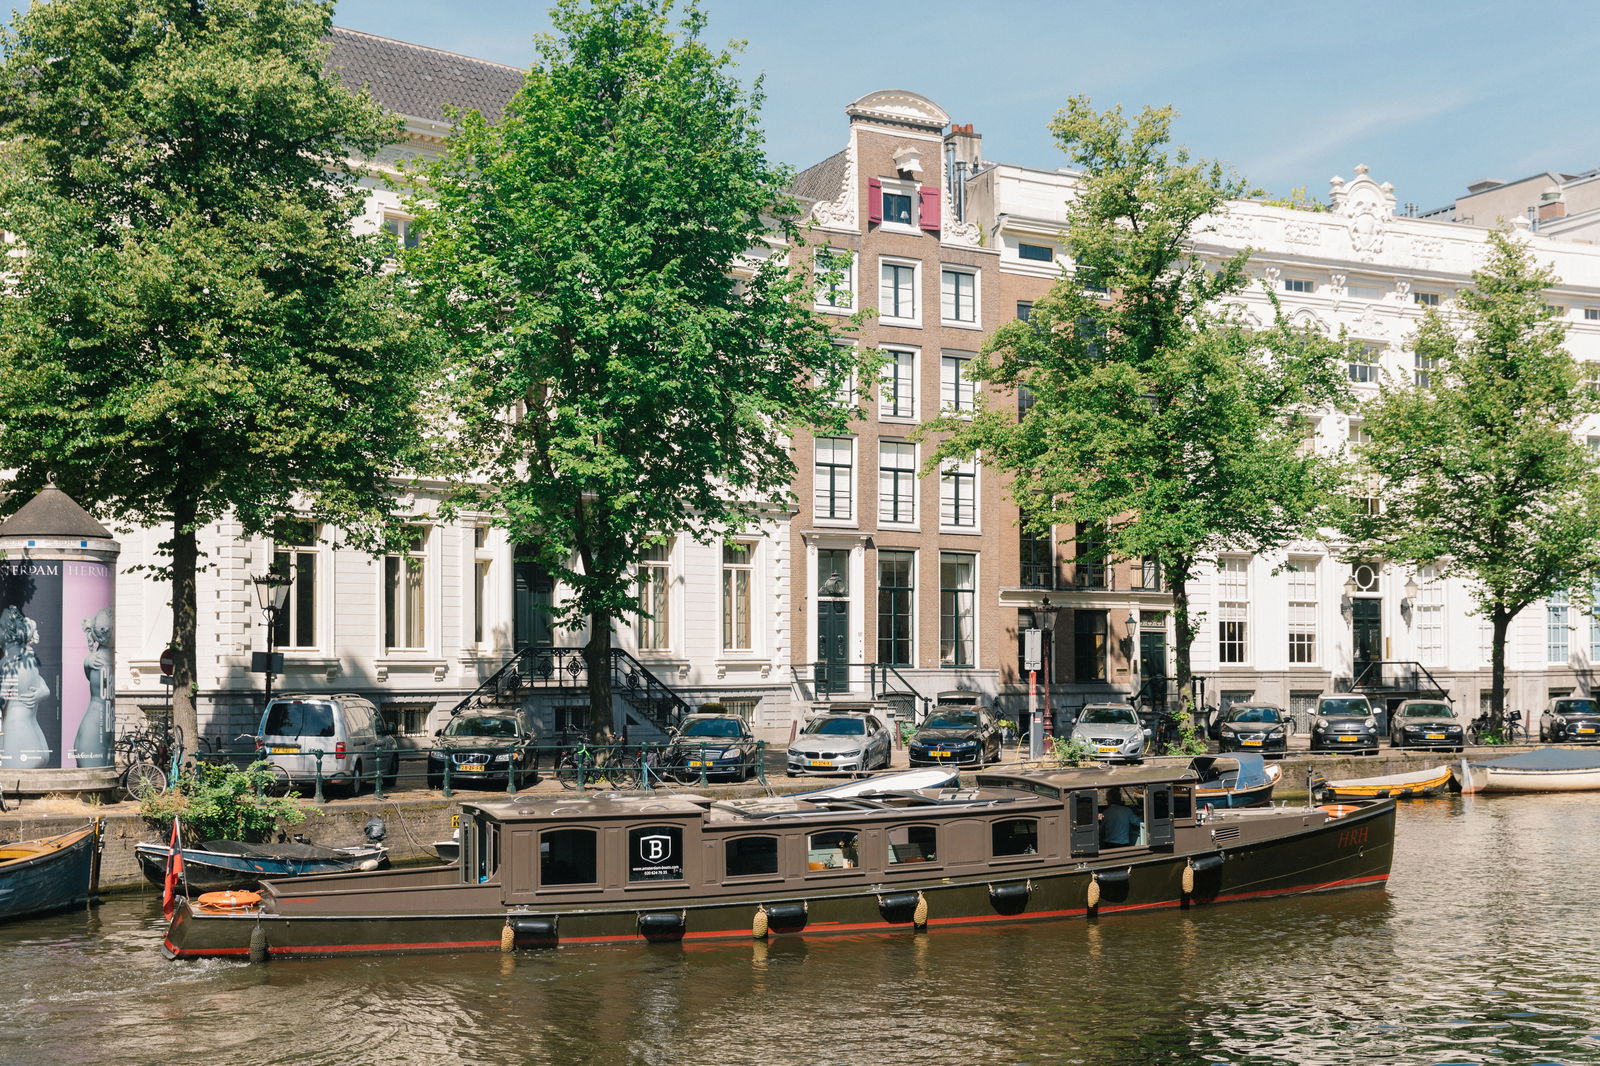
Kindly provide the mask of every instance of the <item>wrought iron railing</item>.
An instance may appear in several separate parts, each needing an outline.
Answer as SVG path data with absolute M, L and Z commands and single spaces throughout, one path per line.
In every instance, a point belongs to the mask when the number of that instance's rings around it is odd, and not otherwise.
M 834 699 L 864 698 L 874 700 L 906 700 L 911 703 L 913 714 L 920 718 L 931 706 L 933 701 L 925 695 L 894 665 L 878 663 L 817 662 L 791 666 L 791 673 L 796 687 L 808 702 L 828 702 Z
M 589 678 L 589 665 L 584 649 L 543 646 L 534 646 L 521 650 L 454 707 L 453 713 L 476 707 L 514 705 L 535 691 L 587 690 Z M 612 691 L 642 717 L 664 731 L 690 712 L 691 706 L 626 650 L 613 648 L 610 657 Z
M 1442 699 L 1447 697 L 1447 691 L 1420 662 L 1397 660 L 1358 660 L 1353 665 L 1352 686 L 1357 691 L 1413 692 Z

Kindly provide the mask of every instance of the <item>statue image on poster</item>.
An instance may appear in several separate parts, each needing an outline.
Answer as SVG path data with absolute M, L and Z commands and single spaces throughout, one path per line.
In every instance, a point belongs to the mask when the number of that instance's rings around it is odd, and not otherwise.
M 44 679 L 36 650 L 39 640 L 38 624 L 24 615 L 20 608 L 13 604 L 0 611 L 0 674 L 0 699 L 4 700 L 3 714 L 0 718 L 0 769 L 32 769 L 46 766 L 51 760 L 52 751 L 39 720 L 41 709 L 50 696 L 50 690 Z
M 112 750 L 114 699 L 114 664 L 111 645 L 114 628 L 112 610 L 107 606 L 81 622 L 88 649 L 83 664 L 89 695 L 76 737 L 73 753 L 78 767 L 103 767 L 112 765 Z

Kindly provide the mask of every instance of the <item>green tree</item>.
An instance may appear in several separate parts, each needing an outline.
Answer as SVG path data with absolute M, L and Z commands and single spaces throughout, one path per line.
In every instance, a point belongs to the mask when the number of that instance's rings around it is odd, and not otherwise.
M 793 427 L 842 427 L 844 414 L 830 402 L 858 361 L 811 309 L 811 291 L 781 252 L 799 243 L 797 204 L 783 192 L 790 175 L 765 160 L 757 120 L 761 92 L 744 93 L 731 72 L 732 57 L 700 42 L 705 16 L 691 4 L 673 32 L 670 0 L 564 0 L 552 13 L 558 34 L 538 40 L 539 60 L 497 125 L 472 112 L 462 115 L 441 160 L 420 168 L 416 210 L 427 237 L 407 264 L 427 317 L 438 323 L 453 416 L 449 441 L 476 482 L 465 498 L 502 518 L 512 538 L 573 590 L 554 613 L 570 629 L 587 623 L 591 729 L 597 733 L 612 722 L 610 668 L 613 621 L 640 611 L 632 571 L 643 547 L 677 533 L 712 540 L 748 527 L 788 495 L 793 468 L 783 434 Z
M 35 4 L 0 37 L 0 227 L 17 238 L 0 310 L 0 466 L 17 471 L 5 486 L 14 509 L 53 472 L 62 488 L 119 525 L 171 527 L 162 574 L 172 585 L 175 719 L 192 745 L 197 731 L 194 696 L 199 528 L 230 515 L 247 535 L 263 532 L 296 510 L 343 525 L 358 539 L 376 530 L 392 501 L 387 478 L 406 457 L 420 364 L 394 305 L 382 238 L 354 236 L 351 226 L 364 200 L 351 153 L 371 154 L 399 129 L 367 96 L 349 93 L 323 67 L 332 3 L 301 0 L 54 0 Z
M 1564 345 L 1565 330 L 1546 293 L 1558 281 L 1548 267 L 1538 265 L 1525 244 L 1499 232 L 1490 234 L 1487 260 L 1449 311 L 1429 310 L 1413 340 L 1413 350 L 1428 370 L 1426 386 L 1388 380 L 1362 414 L 1370 441 L 1357 450 L 1372 486 L 1362 492 L 1380 497 L 1382 510 L 1350 517 L 1350 533 L 1358 550 L 1395 562 L 1437 566 L 1441 575 L 1466 579 L 1479 610 L 1492 624 L 1492 711 L 1504 711 L 1505 640 L 1509 624 L 1524 608 L 1556 592 L 1571 589 L 1583 601 L 1600 559 L 1600 486 L 1593 457 L 1576 435 L 1584 418 L 1600 412 L 1595 390 Z
M 1342 344 L 1288 324 L 1273 301 L 1275 321 L 1254 331 L 1227 301 L 1245 290 L 1247 252 L 1208 263 L 1193 248 L 1195 234 L 1248 188 L 1215 162 L 1192 161 L 1185 148 L 1168 149 L 1172 109 L 1145 109 L 1131 125 L 1118 109 L 1098 114 L 1087 98 L 1073 97 L 1051 124 L 1058 143 L 1083 173 L 1068 210 L 1064 242 L 1073 264 L 1026 320 L 1003 325 L 986 346 L 974 375 L 982 381 L 1029 390 L 1034 402 L 1021 419 L 993 391 L 971 423 L 945 418 L 933 427 L 953 432 L 933 458 L 975 454 L 1011 476 L 1010 491 L 1030 528 L 1077 523 L 1097 526 L 1100 557 L 1156 560 L 1174 597 L 1176 684 L 1186 706 L 1193 706 L 1191 649 L 1200 621 L 1190 609 L 1190 585 L 1198 569 L 1222 550 L 1269 551 L 1310 530 L 1337 477 L 1335 467 L 1307 447 L 1305 415 L 1343 400 Z

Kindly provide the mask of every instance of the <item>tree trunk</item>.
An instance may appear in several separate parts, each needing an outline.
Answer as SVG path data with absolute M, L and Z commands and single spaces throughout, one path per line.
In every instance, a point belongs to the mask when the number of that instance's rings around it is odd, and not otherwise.
M 1501 722 L 1505 703 L 1505 641 L 1512 615 L 1499 602 L 1492 607 L 1491 692 L 1491 702 L 1490 709 L 1496 723 Z
M 590 615 L 590 638 L 585 647 L 585 656 L 587 665 L 589 704 L 588 729 L 591 739 L 597 742 L 604 742 L 613 734 L 612 643 L 612 620 L 609 614 L 597 612 Z
M 192 764 L 192 754 L 198 747 L 198 720 L 196 700 L 197 581 L 198 559 L 197 533 L 195 528 L 196 506 L 186 494 L 175 493 L 172 498 L 174 529 L 172 545 L 172 626 L 171 645 L 175 654 L 172 694 L 173 726 L 185 749 L 185 766 Z
M 1181 714 L 1194 715 L 1196 707 L 1192 670 L 1192 646 L 1195 636 L 1195 627 L 1191 618 L 1188 590 L 1191 562 L 1187 559 L 1181 559 L 1166 567 L 1173 600 L 1175 679 Z

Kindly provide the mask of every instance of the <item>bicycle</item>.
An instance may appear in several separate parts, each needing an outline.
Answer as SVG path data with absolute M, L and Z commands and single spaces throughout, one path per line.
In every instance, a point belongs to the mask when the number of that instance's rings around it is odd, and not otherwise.
M 137 726 L 117 737 L 114 743 L 114 764 L 120 768 L 118 777 L 121 794 L 128 800 L 140 800 L 149 794 L 166 791 L 176 770 L 176 763 L 182 752 L 181 731 L 174 727 L 159 731 L 143 726 Z
M 1521 743 L 1525 732 L 1521 722 L 1521 716 L 1517 712 L 1506 710 L 1498 720 L 1491 712 L 1484 712 L 1472 720 L 1467 729 L 1467 740 L 1474 745 L 1511 745 Z
M 558 781 L 564 789 L 582 788 L 593 782 L 605 782 L 618 789 L 627 790 L 634 788 L 639 781 L 639 763 L 627 760 L 624 750 L 616 746 L 605 746 L 593 751 L 583 739 L 576 739 L 558 759 L 555 772 Z

